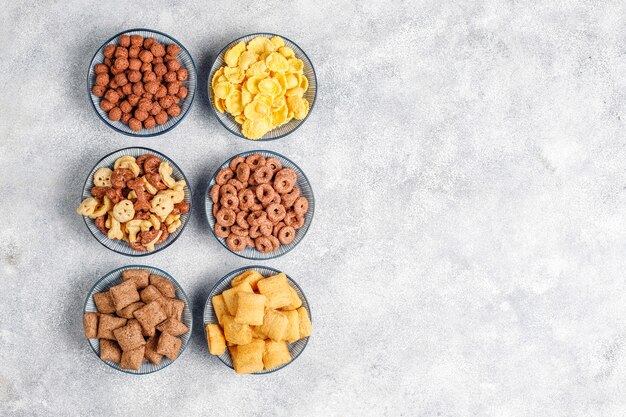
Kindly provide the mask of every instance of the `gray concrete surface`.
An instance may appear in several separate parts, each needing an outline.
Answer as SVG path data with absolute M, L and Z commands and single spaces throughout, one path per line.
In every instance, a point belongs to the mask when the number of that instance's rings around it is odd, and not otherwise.
M 161 2 L 130 7 L 127 2 L 73 2 L 2 2 L 0 56 L 0 208 L 3 220 L 0 231 L 0 414 L 4 416 L 58 415 L 405 416 L 615 416 L 626 415 L 626 309 L 624 283 L 626 264 L 626 143 L 623 114 L 626 97 L 625 2 L 431 1 L 407 2 L 202 2 Z M 317 197 L 317 211 L 309 234 L 294 252 L 265 264 L 285 270 L 301 284 L 313 308 L 314 334 L 305 353 L 287 369 L 264 377 L 238 376 L 208 355 L 199 319 L 206 295 L 217 278 L 249 263 L 225 251 L 210 233 L 199 206 L 208 174 L 229 155 L 259 147 L 278 151 L 294 159 L 310 177 Z M 317 104 L 305 125 L 287 139 L 260 145 L 238 139 L 224 130 L 209 111 L 205 95 L 198 96 L 188 117 L 174 131 L 157 138 L 137 140 L 112 132 L 95 116 L 85 93 L 85 76 L 91 56 L 104 40 L 123 29 L 144 26 L 167 32 L 188 46 L 204 78 L 213 56 L 227 41 L 254 31 L 278 32 L 298 42 L 315 63 L 320 86 Z M 152 147 L 172 157 L 193 181 L 196 209 L 182 237 L 167 250 L 139 261 L 109 252 L 94 240 L 74 211 L 87 171 L 106 153 L 132 144 Z M 100 363 L 82 337 L 81 308 L 88 289 L 105 272 L 138 261 L 166 269 L 179 280 L 193 300 L 197 326 L 190 347 L 175 365 L 146 377 L 126 376 Z

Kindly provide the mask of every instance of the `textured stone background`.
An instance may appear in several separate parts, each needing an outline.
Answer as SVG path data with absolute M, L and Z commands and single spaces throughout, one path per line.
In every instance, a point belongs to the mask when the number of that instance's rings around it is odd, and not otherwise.
M 74 2 L 2 2 L 0 56 L 0 210 L 4 220 L 0 229 L 0 415 L 15 416 L 46 415 L 457 416 L 617 416 L 626 414 L 626 305 L 624 301 L 626 177 L 626 141 L 622 116 L 626 99 L 625 2 L 428 1 L 412 2 L 246 2 L 165 1 L 140 7 L 124 2 Z M 142 141 L 114 133 L 95 116 L 85 92 L 85 73 L 93 53 L 107 37 L 131 27 L 151 27 L 173 35 L 189 48 L 204 79 L 214 54 L 229 40 L 256 31 L 277 32 L 295 40 L 313 59 L 319 80 L 319 97 L 310 119 L 291 137 L 259 146 L 283 153 L 298 163 L 311 179 L 317 199 L 317 211 L 310 232 L 296 250 L 267 264 L 287 271 L 302 285 L 313 308 L 314 334 L 305 353 L 290 367 L 266 377 L 238 376 L 207 354 L 199 317 L 212 283 L 228 272 L 249 263 L 225 251 L 211 235 L 199 206 L 208 175 L 231 154 L 259 147 L 228 134 L 210 113 L 205 94 L 198 95 L 188 117 L 171 133 Z M 74 211 L 86 174 L 103 154 L 131 145 L 150 146 L 172 157 L 193 181 L 196 209 L 182 237 L 166 251 L 140 260 L 173 273 L 193 300 L 196 325 L 191 345 L 175 365 L 148 377 L 130 377 L 100 363 L 82 337 L 81 310 L 88 289 L 105 272 L 137 261 L 108 251 L 93 239 Z

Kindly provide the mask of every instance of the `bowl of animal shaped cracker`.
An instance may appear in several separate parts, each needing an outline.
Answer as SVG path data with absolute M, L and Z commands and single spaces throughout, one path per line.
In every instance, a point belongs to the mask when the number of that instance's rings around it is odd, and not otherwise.
M 255 33 L 238 38 L 225 46 L 217 56 L 209 73 L 208 86 L 211 106 L 219 122 L 228 130 L 235 135 L 245 139 L 267 141 L 281 138 L 291 133 L 301 126 L 308 117 L 314 105 L 317 92 L 317 81 L 314 68 L 309 58 L 299 46 L 287 38 L 269 33 Z
M 149 266 L 133 266 L 119 268 L 110 272 L 99 280 L 93 287 L 85 301 L 83 319 L 85 336 L 95 354 L 104 362 L 116 370 L 139 375 L 159 371 L 176 361 L 185 350 L 192 334 L 192 317 L 191 308 L 187 295 L 175 279 L 165 271 Z
M 295 281 L 284 273 L 272 268 L 261 266 L 251 266 L 233 271 L 219 280 L 212 289 L 206 302 L 203 316 L 209 352 L 218 357 L 220 361 L 240 374 L 266 374 L 282 369 L 301 355 L 308 343 L 312 330 L 310 307 L 302 290 Z
M 89 174 L 83 188 L 81 197 L 82 201 L 76 211 L 83 216 L 86 225 L 91 233 L 102 245 L 115 252 L 130 256 L 142 256 L 154 253 L 164 249 L 178 239 L 185 227 L 190 216 L 191 204 L 191 191 L 184 173 L 170 158 L 154 150 L 140 147 L 132 147 L 116 151 L 102 158 L 94 167 Z

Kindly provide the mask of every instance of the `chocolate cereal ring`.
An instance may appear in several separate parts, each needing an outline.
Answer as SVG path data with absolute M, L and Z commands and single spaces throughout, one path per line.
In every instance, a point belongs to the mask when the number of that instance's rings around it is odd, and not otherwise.
M 243 228 L 238 225 L 234 225 L 230 227 L 230 229 L 231 233 L 236 235 L 239 236 L 244 236 L 242 237 L 248 236 L 249 232 L 249 230 L 245 228 Z
M 221 238 L 226 238 L 230 235 L 230 231 L 229 227 L 218 224 L 215 224 L 214 229 L 216 236 L 217 236 Z
M 252 212 L 257 211 L 263 211 L 264 209 L 264 207 L 259 203 L 255 203 L 255 204 L 251 206 L 249 210 Z
M 221 207 L 218 200 L 218 203 L 214 203 L 213 205 L 212 212 L 214 217 L 215 217 L 217 213 L 221 208 Z
M 297 216 L 295 221 L 296 222 L 292 223 L 292 227 L 294 227 L 294 229 L 298 229 L 302 227 L 304 224 L 305 220 L 304 216 Z
M 220 170 L 216 176 L 216 182 L 218 185 L 222 185 L 226 184 L 228 180 L 233 179 L 234 175 L 233 171 L 229 168 L 224 168 Z
M 308 210 L 308 200 L 304 197 L 300 197 L 293 203 L 293 208 L 295 212 L 298 216 L 303 216 Z
M 300 189 L 296 187 L 294 187 L 291 192 L 282 194 L 281 197 L 281 203 L 286 207 L 284 208 L 289 208 L 293 206 L 294 202 L 300 197 Z
M 268 167 L 271 169 L 273 174 L 274 174 L 281 170 L 282 169 L 282 165 L 280 161 L 276 158 L 272 157 L 266 159 L 266 164 L 264 165 Z
M 254 249 L 255 245 L 254 239 L 253 239 L 249 236 L 245 239 L 247 239 L 247 246 L 252 247 L 253 247 Z
M 269 238 L 272 243 L 273 247 L 273 251 L 278 249 L 280 246 L 280 242 L 275 236 L 271 235 L 267 237 Z
M 276 176 L 273 184 L 275 190 L 281 194 L 283 194 L 291 192 L 297 179 L 287 175 L 280 175 L 281 170 Z
M 228 195 L 232 195 L 237 196 L 237 191 L 238 191 L 233 185 L 229 184 L 225 184 L 221 186 L 219 191 L 220 195 L 221 196 Z
M 231 209 L 225 208 L 221 208 L 216 214 L 216 220 L 218 224 L 229 227 L 235 223 L 236 217 L 235 212 Z
M 248 215 L 247 219 L 246 219 L 251 226 L 259 226 L 264 222 L 267 220 L 267 215 L 264 211 L 258 210 L 260 211 L 255 211 Z
M 247 210 L 251 208 L 255 203 L 255 197 L 253 192 L 249 189 L 241 189 L 243 190 L 239 191 L 237 195 L 239 200 L 239 206 L 241 210 Z
M 240 162 L 242 163 L 239 163 L 236 169 L 236 175 L 238 180 L 245 184 L 249 181 L 250 177 L 250 174 L 251 170 L 250 165 L 244 162 Z
M 244 184 L 240 181 L 234 178 L 227 182 L 227 185 L 232 185 L 237 191 L 237 192 L 244 188 Z
M 236 222 L 238 226 L 239 226 L 243 229 L 249 229 L 250 227 L 249 223 L 247 222 L 246 218 L 249 214 L 245 211 L 241 211 L 236 214 Z
M 284 226 L 286 227 L 281 228 L 279 232 L 278 233 L 278 240 L 283 244 L 289 244 L 294 241 L 295 235 L 295 230 L 293 227 L 289 226 Z
M 273 175 L 273 171 L 269 167 L 265 166 L 261 166 L 256 170 L 254 172 L 254 179 L 257 184 L 262 184 L 269 183 L 272 179 Z
M 236 195 L 230 194 L 225 194 L 227 195 L 222 196 L 220 202 L 222 206 L 226 209 L 230 209 L 233 210 L 239 207 L 239 200 Z
M 273 250 L 273 246 L 272 242 L 269 238 L 265 236 L 262 236 L 255 239 L 255 246 L 258 251 L 262 253 L 267 253 L 272 251 Z
M 155 243 L 156 244 L 160 244 L 165 242 L 169 236 L 169 232 L 165 223 L 161 223 L 160 231 L 162 232 L 161 236 L 159 238 Z
M 286 226 L 284 222 L 280 221 L 274 225 L 272 235 L 276 238 L 280 229 Z
M 245 249 L 247 245 L 247 240 L 245 236 L 239 236 L 235 234 L 231 233 L 226 239 L 226 241 L 228 248 L 232 250 L 232 251 L 239 252 Z
M 214 204 L 217 203 L 218 203 L 220 195 L 220 185 L 215 184 L 211 189 L 210 192 L 211 199 Z
M 237 169 L 238 165 L 246 161 L 244 160 L 246 159 L 241 156 L 237 156 L 231 160 L 229 166 L 231 170 L 235 172 Z
M 269 236 L 272 234 L 273 228 L 273 224 L 269 221 L 265 221 L 260 224 L 259 228 L 259 232 L 264 236 Z
M 111 184 L 114 188 L 118 189 L 122 189 L 126 187 L 126 183 L 134 178 L 134 173 L 130 169 L 124 168 L 118 168 L 113 171 L 111 177 Z
M 249 237 L 253 239 L 255 239 L 261 236 L 263 236 L 262 235 L 259 229 L 259 226 L 251 226 L 249 229 Z
M 254 154 L 247 156 L 245 162 L 249 165 L 251 170 L 254 171 L 259 168 L 259 167 L 264 166 L 266 161 L 264 156 L 260 154 Z
M 288 210 L 290 211 L 287 211 L 286 215 L 283 220 L 287 226 L 294 226 L 292 225 L 296 222 L 297 216 L 297 214 L 292 210 Z
M 277 178 L 278 177 L 287 177 L 291 178 L 295 181 L 297 178 L 297 174 L 294 169 L 288 168 L 284 168 L 280 170 L 276 173 Z
M 266 203 L 262 202 L 263 206 L 266 207 L 271 204 L 281 204 L 282 199 L 279 193 L 275 193 L 273 199 Z
M 269 205 L 266 209 L 267 217 L 272 223 L 280 222 L 285 218 L 286 214 L 286 210 L 284 206 L 280 204 L 273 203 Z
M 255 191 L 257 199 L 262 203 L 270 203 L 274 198 L 276 194 L 274 190 L 271 185 L 267 184 L 262 184 L 257 187 Z

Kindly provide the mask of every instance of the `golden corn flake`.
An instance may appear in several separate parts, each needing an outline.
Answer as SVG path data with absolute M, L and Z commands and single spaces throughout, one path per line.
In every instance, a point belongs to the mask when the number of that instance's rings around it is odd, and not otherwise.
M 224 56 L 224 60 L 229 67 L 236 67 L 240 56 L 246 49 L 246 44 L 242 41 L 232 47 L 228 50 L 226 52 Z
M 278 53 L 274 52 L 269 54 L 265 60 L 266 65 L 271 71 L 283 73 L 287 71 L 290 67 L 290 65 L 285 57 Z
M 242 134 L 249 139 L 260 139 L 272 129 L 285 124 L 294 119 L 303 120 L 309 112 L 309 103 L 304 97 L 309 85 L 308 79 L 303 73 L 303 61 L 297 58 L 292 48 L 285 46 L 284 40 L 277 36 L 270 38 L 258 36 L 246 43 L 242 41 L 228 49 L 224 55 L 225 65 L 217 70 L 211 80 L 213 102 L 217 111 L 230 114 L 241 127 Z

